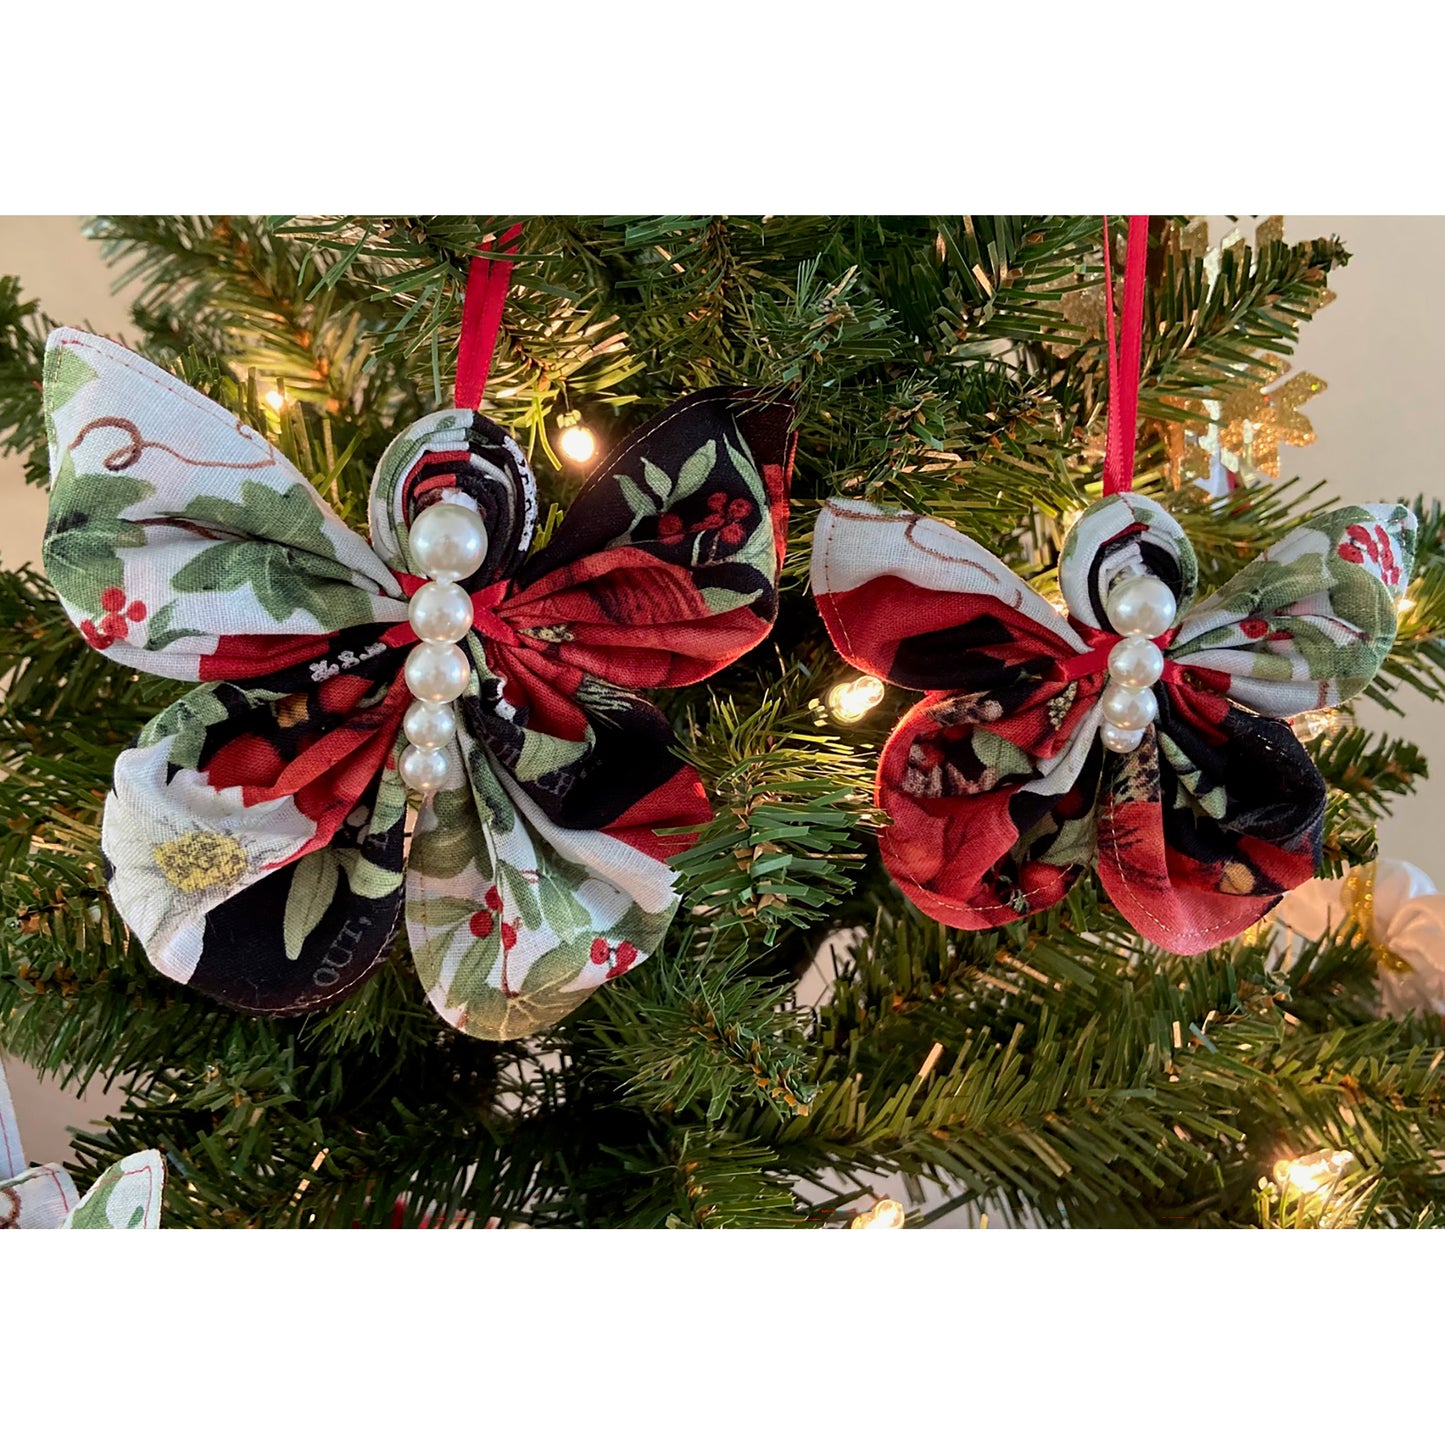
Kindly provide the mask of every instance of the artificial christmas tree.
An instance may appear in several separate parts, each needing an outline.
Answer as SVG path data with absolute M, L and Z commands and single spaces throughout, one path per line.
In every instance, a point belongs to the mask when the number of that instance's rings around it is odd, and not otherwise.
M 0 724 L 0 901 L 11 924 L 0 957 L 0 1045 L 71 1081 L 122 1080 L 126 1106 L 77 1148 L 92 1173 L 139 1148 L 159 1147 L 169 1163 L 166 1226 L 382 1225 L 402 1216 L 553 1226 L 814 1225 L 864 1212 L 880 1173 L 928 1183 L 933 1215 L 985 1200 L 1068 1224 L 1435 1223 L 1445 1189 L 1445 1042 L 1437 1016 L 1378 1017 L 1373 947 L 1348 930 L 1293 951 L 1281 966 L 1268 924 L 1186 959 L 1141 940 L 1088 875 L 1048 911 L 975 933 L 949 930 L 909 905 L 880 861 L 872 781 L 881 746 L 912 699 L 840 663 L 805 581 L 821 501 L 838 495 L 953 521 L 1052 602 L 1068 527 L 1099 494 L 1107 399 L 1100 217 L 527 219 L 483 410 L 527 453 L 541 496 L 539 543 L 556 536 L 590 440 L 602 452 L 686 394 L 712 386 L 758 388 L 795 406 L 798 434 L 788 552 L 773 636 L 714 678 L 656 696 L 713 806 L 690 848 L 672 857 L 683 905 L 660 950 L 533 1039 L 490 1043 L 445 1028 L 429 1005 L 402 940 L 365 984 L 329 1013 L 244 1018 L 155 974 L 110 901 L 100 858 L 100 816 L 116 756 L 185 686 L 112 665 L 135 598 L 96 595 L 96 648 L 68 623 L 48 582 L 28 571 L 0 573 L 0 651 L 9 677 Z M 395 433 L 444 402 L 477 238 L 507 230 L 502 218 L 164 219 L 104 218 L 94 228 L 108 255 L 142 283 L 127 343 L 271 442 L 361 536 L 372 472 Z M 1347 253 L 1333 240 L 1199 252 L 1181 223 L 1153 221 L 1148 242 L 1135 493 L 1160 505 L 1189 541 L 1206 595 L 1274 541 L 1328 509 L 1325 497 L 1254 474 L 1216 500 L 1186 470 L 1191 427 L 1269 382 Z M 1374 820 L 1425 771 L 1415 749 L 1354 727 L 1346 709 L 1306 745 L 1330 790 L 1322 829 L 1325 871 L 1372 857 Z M 1364 695 L 1445 687 L 1445 546 L 1439 506 L 1403 497 L 1418 515 L 1417 562 L 1393 649 Z M 44 482 L 49 468 L 38 387 L 51 326 L 10 282 L 0 294 L 0 436 Z M 842 961 L 818 1004 L 800 1008 L 792 986 L 825 947 Z

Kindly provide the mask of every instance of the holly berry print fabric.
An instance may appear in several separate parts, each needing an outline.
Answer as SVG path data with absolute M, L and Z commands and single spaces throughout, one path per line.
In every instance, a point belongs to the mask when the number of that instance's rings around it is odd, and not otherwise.
M 1325 801 L 1324 781 L 1282 717 L 1343 702 L 1366 686 L 1394 642 L 1398 602 L 1412 567 L 1416 519 L 1398 504 L 1341 508 L 1289 534 L 1212 595 L 1194 604 L 1195 556 L 1177 522 L 1148 497 L 1118 493 L 1090 506 L 1065 542 L 1059 573 L 1065 617 L 985 549 L 942 522 L 841 499 L 826 504 L 816 532 L 811 585 L 838 651 L 857 668 L 927 695 L 902 718 L 879 760 L 877 800 L 892 820 L 881 841 L 885 864 L 906 895 L 933 918 L 966 930 L 999 927 L 1057 903 L 1091 864 L 1120 913 L 1149 941 L 1179 954 L 1195 953 L 1237 935 L 1319 867 Z M 1159 716 L 1133 753 L 1109 753 L 1099 741 L 1108 652 L 1115 642 L 1104 607 L 1112 586 L 1139 574 L 1165 581 L 1176 599 L 1178 622 L 1160 639 L 1165 673 L 1154 689 Z
M 357 989 L 378 965 L 404 915 L 417 970 L 432 1003 L 451 1025 L 484 1039 L 517 1038 L 552 1023 L 655 950 L 679 902 L 668 861 L 711 814 L 699 779 L 675 757 L 669 724 L 636 690 L 697 682 L 749 651 L 772 627 L 785 531 L 792 441 L 790 406 L 743 391 L 706 391 L 673 405 L 602 461 L 546 547 L 530 552 L 537 519 L 536 485 L 517 443 L 476 411 L 450 410 L 424 418 L 397 437 L 378 464 L 370 502 L 370 546 L 349 530 L 286 459 L 239 419 L 120 346 L 67 329 L 50 337 L 44 387 L 54 485 L 43 561 L 69 615 L 92 646 L 124 666 L 197 681 L 198 687 L 155 719 L 118 761 L 101 834 L 114 902 L 160 972 L 239 1009 L 280 1015 L 324 1007 Z M 473 667 L 449 750 L 454 786 L 424 804 L 408 841 L 406 793 L 395 769 L 408 693 L 400 670 L 414 643 L 406 600 L 422 584 L 409 552 L 409 528 L 424 507 L 450 499 L 475 506 L 488 532 L 485 564 L 462 584 L 473 598 L 474 624 L 464 643 Z

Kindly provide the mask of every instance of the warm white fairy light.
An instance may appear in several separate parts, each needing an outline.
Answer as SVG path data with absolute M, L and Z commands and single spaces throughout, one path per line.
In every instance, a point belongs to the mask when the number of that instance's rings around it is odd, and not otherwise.
M 1289 1188 L 1301 1194 L 1314 1194 L 1330 1188 L 1355 1164 L 1356 1158 L 1350 1151 L 1322 1149 L 1293 1159 L 1283 1158 L 1274 1165 L 1275 1182 L 1282 1188 Z
M 567 426 L 558 435 L 558 446 L 562 453 L 569 461 L 579 464 L 584 464 L 592 459 L 596 452 L 597 446 L 595 435 L 589 428 L 579 423 Z
M 264 401 L 272 409 L 279 412 L 284 408 L 286 399 L 283 393 L 277 388 L 272 388 L 265 393 Z
M 1333 737 L 1341 731 L 1344 725 L 1344 718 L 1338 709 L 1330 708 L 1322 708 L 1304 712 L 1295 716 L 1290 723 L 1291 728 L 1298 740 L 1308 742 L 1325 735 Z
M 905 1224 L 906 1212 L 903 1206 L 897 1201 L 890 1198 L 882 1198 L 870 1209 L 856 1216 L 850 1224 L 850 1229 L 894 1229 L 903 1228 Z
M 827 693 L 827 707 L 836 720 L 843 723 L 854 723 L 860 720 L 884 698 L 885 686 L 881 679 L 868 675 L 863 675 L 849 681 L 835 685 Z
M 1408 596 L 1402 596 L 1398 601 L 1396 605 L 1397 617 L 1402 618 L 1416 606 L 1416 599 Z

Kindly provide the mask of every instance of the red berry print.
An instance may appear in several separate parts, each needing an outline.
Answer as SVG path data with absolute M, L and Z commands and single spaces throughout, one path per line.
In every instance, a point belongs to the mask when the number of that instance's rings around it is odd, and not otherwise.
M 485 897 L 486 907 L 494 913 L 499 913 L 503 907 L 503 901 L 498 889 L 493 885 L 488 891 Z
M 504 948 L 510 950 L 516 945 L 518 934 L 517 928 L 514 924 L 503 921 L 501 925 L 501 937 Z
M 1264 636 L 1269 631 L 1269 624 L 1264 618 L 1252 617 L 1244 620 L 1240 625 L 1245 636 L 1252 639 L 1257 639 Z
M 685 528 L 683 522 L 676 514 L 669 512 L 658 518 L 658 534 L 661 539 L 670 541 L 679 538 L 684 532 Z
M 110 647 L 115 639 L 101 633 L 90 619 L 84 619 L 79 626 L 86 641 L 94 648 L 98 650 L 104 650 Z
M 1348 542 L 1343 542 L 1336 551 L 1341 558 L 1352 563 L 1359 564 L 1364 561 L 1364 553 L 1356 546 Z
M 82 634 L 93 647 L 103 650 L 115 642 L 127 639 L 130 623 L 143 621 L 149 613 L 146 605 L 140 601 L 129 602 L 123 589 L 112 586 L 104 589 L 99 598 L 103 613 L 98 625 L 88 619 L 81 624 Z
M 473 914 L 468 924 L 472 935 L 480 939 L 490 937 L 494 929 L 495 921 L 492 912 L 480 911 Z
M 616 956 L 619 963 L 625 969 L 630 968 L 637 960 L 639 953 L 638 949 L 629 941 L 623 941 L 616 947 Z
M 607 963 L 610 955 L 610 948 L 605 938 L 599 937 L 592 942 L 589 953 L 590 961 L 595 965 L 603 965 Z

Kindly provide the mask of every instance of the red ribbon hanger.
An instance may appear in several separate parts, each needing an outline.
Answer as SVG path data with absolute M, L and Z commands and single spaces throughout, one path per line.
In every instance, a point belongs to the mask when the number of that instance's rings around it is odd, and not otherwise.
M 473 410 L 479 406 L 486 386 L 514 263 L 508 258 L 516 252 L 523 227 L 517 222 L 498 238 L 495 252 L 491 241 L 482 241 L 471 261 L 465 294 L 453 404 L 458 408 Z
M 1148 216 L 1129 216 L 1123 308 L 1120 329 L 1124 335 L 1122 357 L 1115 328 L 1110 234 L 1108 216 L 1104 216 L 1104 272 L 1106 291 L 1106 323 L 1108 358 L 1108 433 L 1103 478 L 1103 494 L 1131 491 L 1136 447 L 1148 230 Z

